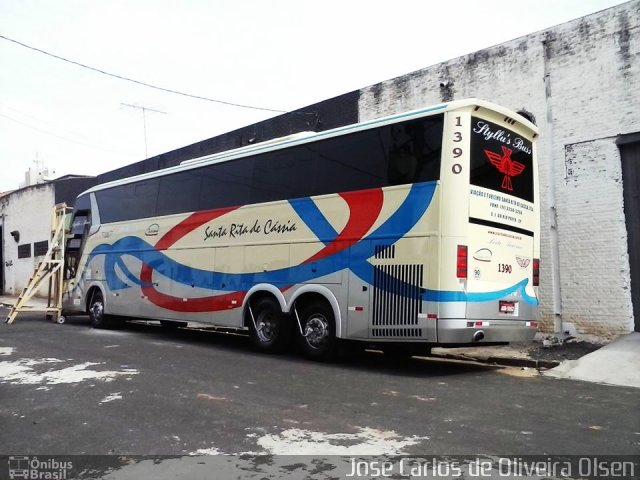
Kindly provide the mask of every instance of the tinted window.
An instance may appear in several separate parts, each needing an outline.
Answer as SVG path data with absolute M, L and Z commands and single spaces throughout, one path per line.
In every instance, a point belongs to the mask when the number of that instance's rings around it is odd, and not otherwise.
M 221 163 L 107 189 L 96 193 L 102 220 L 107 223 L 117 221 L 264 202 L 315 195 L 383 187 L 393 185 L 437 180 L 439 176 L 443 122 L 443 115 L 438 115 L 418 120 L 366 130 L 251 157 Z
M 159 182 L 159 191 L 156 212 L 157 215 L 165 215 L 195 211 L 199 210 L 199 200 L 202 181 L 202 176 L 198 171 L 191 170 L 160 177 Z
M 439 116 L 348 134 L 288 149 L 280 153 L 287 160 L 272 157 L 265 164 L 265 170 L 272 160 L 278 167 L 286 165 L 286 168 L 274 168 L 269 178 L 271 183 L 279 188 L 283 198 L 289 198 L 382 187 L 392 185 L 439 180 L 443 116 Z M 276 192 L 268 199 L 276 199 Z
M 354 133 L 346 136 L 337 137 L 312 144 L 307 147 L 310 154 L 316 156 L 317 166 L 314 177 L 316 194 L 331 193 L 372 188 L 387 185 L 387 162 L 386 157 L 388 145 L 385 139 L 388 135 L 385 130 L 380 129 Z
M 389 149 L 388 176 L 388 183 L 392 185 L 431 181 L 439 179 L 440 172 L 441 145 L 443 128 L 442 115 L 423 120 L 405 123 L 388 127 L 390 145 Z
M 314 156 L 306 154 L 300 147 L 262 154 L 256 158 L 252 180 L 251 203 L 256 203 L 307 196 L 314 194 L 309 190 L 314 178 L 315 160 Z
M 202 176 L 202 185 L 199 200 L 199 209 L 204 210 L 218 208 L 228 206 L 237 206 L 246 204 L 250 202 L 251 179 L 252 179 L 254 158 L 246 158 L 212 165 L 195 170 L 197 174 Z
M 472 125 L 470 157 L 471 172 L 470 177 L 471 184 L 515 196 L 533 203 L 533 182 L 532 143 L 526 139 L 520 138 L 517 134 L 491 122 L 473 117 Z
M 125 220 L 151 217 L 156 215 L 156 204 L 158 193 L 158 188 L 159 180 L 156 178 L 119 186 L 96 192 L 97 201 L 99 205 L 101 220 L 106 223 Z
M 84 233 L 85 227 L 89 222 L 89 217 L 85 214 L 82 213 L 74 215 L 73 221 L 71 225 L 71 233 L 74 235 L 81 235 Z
M 74 210 L 78 211 L 79 210 L 90 210 L 90 200 L 89 195 L 82 195 L 76 199 L 74 206 Z

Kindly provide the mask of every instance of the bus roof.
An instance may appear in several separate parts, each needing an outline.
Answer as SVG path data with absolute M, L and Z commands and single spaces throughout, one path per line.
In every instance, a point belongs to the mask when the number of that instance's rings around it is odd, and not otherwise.
M 366 121 L 354 124 L 347 125 L 320 132 L 301 132 L 234 149 L 216 153 L 193 159 L 183 161 L 178 165 L 104 183 L 95 186 L 81 193 L 82 195 L 141 180 L 150 179 L 181 171 L 188 170 L 212 164 L 244 157 L 253 154 L 264 153 L 310 142 L 395 123 L 406 120 L 410 120 L 471 106 L 477 106 L 497 112 L 516 121 L 534 133 L 538 134 L 538 128 L 526 118 L 509 109 L 493 103 L 475 98 L 458 100 Z

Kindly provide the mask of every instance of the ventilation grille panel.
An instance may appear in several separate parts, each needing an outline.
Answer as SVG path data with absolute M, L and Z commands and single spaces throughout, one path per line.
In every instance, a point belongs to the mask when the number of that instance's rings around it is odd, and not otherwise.
M 391 259 L 395 258 L 395 249 L 396 249 L 395 245 L 376 245 L 374 250 L 376 259 Z
M 422 328 L 372 328 L 372 337 L 376 338 L 385 337 L 392 337 L 415 338 L 422 338 Z
M 422 313 L 421 285 L 424 269 L 424 265 L 383 265 L 374 267 L 373 313 L 372 318 L 371 333 L 373 337 L 397 337 L 418 338 L 422 336 L 422 329 L 418 327 L 418 314 Z

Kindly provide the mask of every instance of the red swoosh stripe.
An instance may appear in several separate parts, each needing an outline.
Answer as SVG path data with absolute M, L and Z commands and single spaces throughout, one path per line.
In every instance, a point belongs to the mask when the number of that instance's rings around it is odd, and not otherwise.
M 181 298 L 159 292 L 152 286 L 141 286 L 143 292 L 153 304 L 166 309 L 179 312 L 201 313 L 211 311 L 218 311 L 236 307 L 242 304 L 245 294 L 244 292 L 233 292 L 228 294 L 196 298 L 190 298 L 185 301 Z M 195 212 L 166 233 L 156 244 L 156 249 L 165 250 L 192 231 L 206 223 L 224 215 L 239 207 L 232 207 L 223 209 L 200 212 Z M 142 284 L 152 284 L 153 269 L 148 264 L 143 264 L 140 277 Z
M 322 249 L 303 263 L 309 263 L 326 257 L 341 251 L 349 247 L 363 238 L 372 226 L 380 214 L 383 202 L 383 193 L 382 189 L 373 189 L 364 191 L 339 194 L 349 206 L 350 214 L 348 222 L 336 238 Z
M 362 239 L 375 222 L 379 215 L 383 204 L 383 192 L 381 188 L 357 192 L 352 192 L 340 194 L 349 207 L 350 215 L 346 225 L 336 238 L 322 249 L 303 263 L 309 263 L 330 256 L 347 248 Z M 172 311 L 198 313 L 226 310 L 237 307 L 242 305 L 246 292 L 234 292 L 220 295 L 197 298 L 184 299 L 159 292 L 152 286 L 153 269 L 148 264 L 143 264 L 140 277 L 143 284 L 151 285 L 141 287 L 143 292 L 153 304 Z M 168 248 L 181 238 L 200 226 L 238 208 L 234 207 L 225 209 L 194 213 L 165 234 L 156 244 L 157 250 L 164 250 Z

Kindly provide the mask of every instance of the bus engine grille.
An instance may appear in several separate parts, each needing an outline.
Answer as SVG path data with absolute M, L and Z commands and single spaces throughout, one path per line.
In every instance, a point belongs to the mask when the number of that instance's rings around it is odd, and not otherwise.
M 371 336 L 376 337 L 393 337 L 418 338 L 422 337 L 422 329 L 418 327 L 418 314 L 422 313 L 421 285 L 423 276 L 424 265 L 379 265 L 374 268 L 373 309 Z

